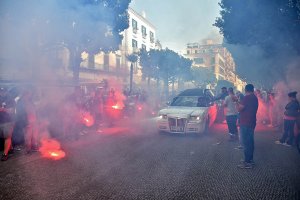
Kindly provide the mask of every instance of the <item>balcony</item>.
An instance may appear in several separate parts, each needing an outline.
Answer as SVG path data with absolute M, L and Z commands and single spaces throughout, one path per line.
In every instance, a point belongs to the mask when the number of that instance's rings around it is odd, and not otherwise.
M 133 33 L 137 34 L 138 29 L 137 28 L 133 28 Z

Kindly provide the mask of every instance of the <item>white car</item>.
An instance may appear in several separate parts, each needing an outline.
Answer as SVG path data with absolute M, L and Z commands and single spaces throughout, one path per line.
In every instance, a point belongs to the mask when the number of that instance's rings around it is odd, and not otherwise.
M 168 107 L 159 111 L 159 117 L 157 121 L 157 125 L 159 133 L 163 132 L 174 133 L 178 134 L 199 133 L 207 133 L 209 129 L 215 121 L 217 114 L 217 105 L 213 101 L 213 94 L 210 90 L 196 89 L 189 89 L 184 91 L 172 100 Z

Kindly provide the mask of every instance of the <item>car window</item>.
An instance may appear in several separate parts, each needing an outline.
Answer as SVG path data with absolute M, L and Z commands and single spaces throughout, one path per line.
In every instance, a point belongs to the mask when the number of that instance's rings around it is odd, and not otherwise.
M 208 101 L 209 100 L 205 97 L 191 96 L 179 96 L 174 98 L 172 104 L 171 102 L 171 106 L 176 106 L 193 107 L 207 107 Z

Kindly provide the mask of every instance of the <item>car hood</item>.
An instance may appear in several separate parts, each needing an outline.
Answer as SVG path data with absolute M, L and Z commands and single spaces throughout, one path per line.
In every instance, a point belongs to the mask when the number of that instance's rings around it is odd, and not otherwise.
M 184 117 L 188 118 L 190 116 L 198 116 L 202 115 L 206 113 L 208 109 L 207 107 L 182 107 L 170 106 L 170 107 L 163 109 L 159 111 L 159 115 L 168 115 L 168 117 Z

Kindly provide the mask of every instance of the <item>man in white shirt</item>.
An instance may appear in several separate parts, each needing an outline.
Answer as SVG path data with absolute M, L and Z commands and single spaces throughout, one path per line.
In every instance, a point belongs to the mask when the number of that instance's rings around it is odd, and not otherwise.
M 228 91 L 229 95 L 225 97 L 224 103 L 223 104 L 226 109 L 226 120 L 228 127 L 230 138 L 231 141 L 238 139 L 237 119 L 238 111 L 236 107 L 236 103 L 238 100 L 238 99 L 234 93 L 233 88 L 228 88 Z

